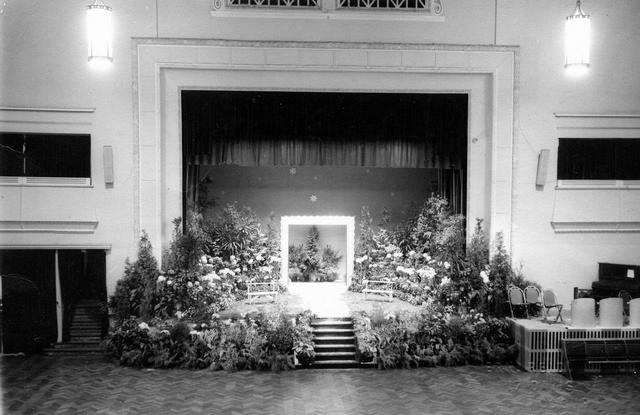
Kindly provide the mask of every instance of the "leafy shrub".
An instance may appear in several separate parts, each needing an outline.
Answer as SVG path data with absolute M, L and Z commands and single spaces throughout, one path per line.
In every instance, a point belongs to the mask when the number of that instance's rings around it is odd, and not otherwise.
M 302 366 L 312 364 L 315 354 L 310 322 L 313 316 L 309 311 L 292 317 L 281 311 L 270 315 L 260 314 L 225 320 L 215 319 L 199 325 L 189 325 L 182 321 L 168 320 L 156 321 L 152 326 L 134 319 L 125 320 L 110 336 L 107 342 L 107 348 L 113 357 L 117 359 L 121 365 L 137 367 L 180 368 L 224 370 L 230 371 L 241 370 L 286 370 L 294 367 L 294 350 Z
M 374 320 L 365 313 L 357 313 L 353 316 L 357 342 L 357 356 L 360 362 L 372 362 L 380 369 L 399 367 L 409 368 L 420 366 L 433 366 L 440 365 L 447 366 L 467 364 L 502 364 L 511 363 L 515 357 L 517 349 L 510 335 L 509 326 L 505 320 L 485 316 L 479 313 L 459 314 L 452 312 L 450 308 L 430 307 L 419 313 L 403 316 L 388 315 L 374 325 Z
M 155 286 L 156 280 L 159 274 L 158 265 L 156 260 L 152 253 L 152 247 L 147 234 L 144 231 L 140 239 L 138 249 L 137 260 L 132 263 L 127 258 L 123 278 L 117 282 L 114 295 L 110 297 L 109 304 L 117 321 L 123 321 L 127 319 L 131 316 L 149 318 L 153 313 L 153 309 L 155 301 Z

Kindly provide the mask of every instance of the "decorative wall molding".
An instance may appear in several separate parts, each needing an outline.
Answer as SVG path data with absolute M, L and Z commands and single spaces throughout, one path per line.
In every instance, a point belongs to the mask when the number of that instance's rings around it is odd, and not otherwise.
M 92 187 L 91 178 L 73 177 L 35 177 L 13 176 L 0 176 L 0 186 L 28 186 L 35 187 L 39 186 L 44 187 Z
M 611 113 L 594 113 L 590 114 L 584 113 L 554 113 L 555 118 L 640 118 L 640 113 L 629 113 L 625 114 L 619 113 L 621 114 Z
M 19 220 L 13 221 L 9 220 L 0 221 L 0 232 L 36 232 L 59 233 L 94 233 L 98 225 L 98 221 L 37 221 Z
M 489 234 L 503 233 L 506 247 L 511 247 L 513 191 L 512 179 L 516 161 L 513 156 L 517 108 L 518 60 L 519 48 L 515 46 L 376 43 L 342 42 L 250 41 L 207 39 L 177 39 L 133 38 L 132 43 L 133 58 L 134 184 L 134 235 L 137 239 L 142 228 L 148 232 L 158 255 L 170 239 L 171 221 L 182 214 L 180 139 L 180 90 L 248 90 L 346 92 L 467 93 L 470 99 L 469 151 L 473 153 L 469 171 L 485 171 L 482 175 L 467 175 L 471 190 L 467 196 L 468 216 L 485 218 Z M 469 224 L 469 236 L 474 231 Z
M 0 244 L 0 250 L 34 250 L 38 249 L 49 250 L 53 250 L 60 249 L 58 250 L 76 249 L 80 250 L 84 249 L 91 250 L 112 250 L 112 244 L 44 244 L 20 244 L 4 245 Z
M 0 106 L 0 111 L 27 112 L 49 112 L 72 113 L 94 113 L 96 108 L 65 108 L 43 107 L 20 107 L 4 106 Z
M 599 222 L 595 221 L 585 222 L 556 222 L 552 221 L 551 225 L 556 233 L 619 233 L 640 232 L 640 221 L 632 222 L 618 222 L 614 221 L 608 222 Z

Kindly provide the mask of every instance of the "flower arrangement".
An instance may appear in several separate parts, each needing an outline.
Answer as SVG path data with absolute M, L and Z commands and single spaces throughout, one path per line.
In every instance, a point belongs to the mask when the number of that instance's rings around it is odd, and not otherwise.
M 292 245 L 289 248 L 289 275 L 292 281 L 310 281 L 314 282 L 335 281 L 338 276 L 338 272 L 337 265 L 342 258 L 337 251 L 328 245 L 321 250 L 318 245 L 320 236 L 317 227 L 312 226 L 308 233 L 306 243 L 298 246 Z
M 446 200 L 437 196 L 430 196 L 414 216 L 395 229 L 388 229 L 388 212 L 383 212 L 382 225 L 376 229 L 372 225 L 373 221 L 367 207 L 363 208 L 359 225 L 360 231 L 351 290 L 361 291 L 363 279 L 391 281 L 397 298 L 419 305 L 438 303 L 444 306 L 451 306 L 461 313 L 473 309 L 499 316 L 505 316 L 506 287 L 510 284 L 522 286 L 532 284 L 512 269 L 510 260 L 502 243 L 502 236 L 497 234 L 495 253 L 490 259 L 489 243 L 482 227 L 482 220 L 477 220 L 475 230 L 468 245 L 466 241 L 464 216 L 451 214 Z

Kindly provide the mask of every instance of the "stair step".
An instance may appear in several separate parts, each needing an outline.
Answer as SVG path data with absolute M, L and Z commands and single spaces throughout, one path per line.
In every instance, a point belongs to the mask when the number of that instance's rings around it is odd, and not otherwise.
M 321 353 L 316 353 L 315 357 L 315 361 L 338 360 L 355 360 L 355 352 L 319 352 Z
M 324 336 L 320 337 L 315 337 L 313 341 L 317 344 L 337 343 L 342 344 L 353 343 L 355 340 L 355 336 Z
M 72 338 L 67 342 L 61 344 L 82 345 L 100 345 L 102 339 L 98 338 Z
M 326 320 L 314 320 L 314 321 L 310 323 L 310 325 L 315 327 L 330 326 L 352 326 L 353 324 L 354 323 L 350 320 L 340 320 L 328 319 Z
M 312 368 L 354 368 L 359 367 L 359 363 L 355 360 L 324 360 L 320 361 L 315 361 L 311 367 Z
M 100 347 L 100 340 L 94 341 L 78 341 L 70 340 L 72 341 L 61 343 L 57 343 L 53 345 L 53 348 L 58 349 L 69 349 L 92 348 Z
M 102 338 L 99 336 L 86 336 L 82 337 L 71 337 L 69 341 L 71 343 L 98 343 L 102 341 Z
M 352 344 L 344 343 L 345 344 L 339 343 L 331 343 L 327 344 L 315 344 L 315 348 L 316 350 L 325 351 L 331 351 L 325 349 L 341 349 L 339 350 L 348 349 L 355 349 L 355 344 L 351 343 Z
M 84 347 L 82 348 L 68 348 L 60 349 L 48 348 L 43 350 L 43 353 L 48 356 L 59 355 L 105 355 L 105 350 L 100 347 Z
M 346 334 L 353 333 L 353 329 L 340 329 L 324 328 L 318 329 L 314 328 L 312 333 L 316 335 L 321 334 L 325 334 L 344 333 Z

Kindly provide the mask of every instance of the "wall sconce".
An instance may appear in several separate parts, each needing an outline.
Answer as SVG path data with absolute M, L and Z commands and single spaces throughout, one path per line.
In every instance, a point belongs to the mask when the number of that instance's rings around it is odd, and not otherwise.
M 100 0 L 94 0 L 94 4 L 87 6 L 88 55 L 88 60 L 91 65 L 102 68 L 110 66 L 113 60 L 112 49 L 111 8 L 107 6 Z
M 585 73 L 589 67 L 590 57 L 590 16 L 585 14 L 581 7 L 581 1 L 577 0 L 575 9 L 573 14 L 566 17 L 565 30 L 565 68 L 568 73 L 574 75 L 580 75 Z

